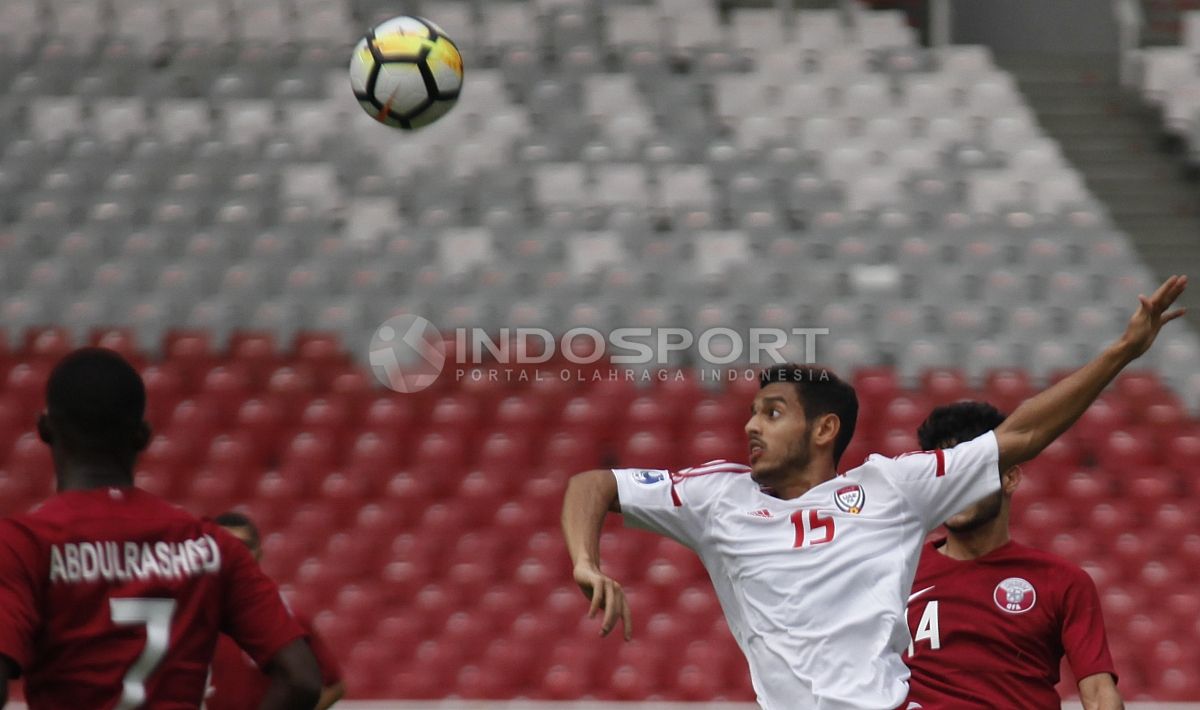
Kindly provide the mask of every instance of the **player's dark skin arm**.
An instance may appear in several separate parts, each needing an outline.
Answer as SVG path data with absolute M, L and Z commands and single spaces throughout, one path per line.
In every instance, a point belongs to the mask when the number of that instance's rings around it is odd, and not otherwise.
M 6 656 L 0 655 L 0 709 L 6 705 L 8 697 L 8 687 L 10 680 L 17 677 L 17 669 L 13 664 Z
M 599 542 L 605 516 L 609 512 L 620 512 L 617 484 L 613 472 L 608 470 L 593 470 L 575 475 L 569 482 L 564 499 L 562 515 L 562 527 L 568 550 L 574 566 L 574 579 L 591 601 L 589 617 L 594 616 L 600 608 L 604 610 L 604 619 L 601 630 L 602 636 L 611 632 L 618 620 L 622 621 L 626 640 L 632 639 L 632 622 L 631 613 L 621 585 L 601 572 L 599 565 Z
M 259 710 L 312 710 L 320 699 L 322 690 L 320 670 L 315 657 L 306 641 L 297 639 L 283 648 L 273 657 L 266 670 L 272 681 Z
M 1185 310 L 1166 311 L 1183 292 L 1187 284 L 1187 276 L 1171 276 L 1151 297 L 1139 296 L 1140 306 L 1131 318 L 1124 334 L 1090 362 L 1064 379 L 1024 402 L 995 430 L 1000 454 L 999 470 L 1004 471 L 1035 456 L 1070 427 L 1123 369 L 1149 349 L 1164 324 L 1183 315 Z

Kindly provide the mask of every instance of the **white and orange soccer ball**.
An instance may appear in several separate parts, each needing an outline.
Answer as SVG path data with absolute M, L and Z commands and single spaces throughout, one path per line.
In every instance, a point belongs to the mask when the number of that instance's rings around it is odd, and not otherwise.
M 354 49 L 349 68 L 352 90 L 363 109 L 375 119 L 389 126 L 410 130 L 427 126 L 446 114 L 457 102 L 463 83 L 463 62 L 458 48 L 442 29 L 427 19 L 411 16 L 400 16 L 385 21 L 366 33 Z

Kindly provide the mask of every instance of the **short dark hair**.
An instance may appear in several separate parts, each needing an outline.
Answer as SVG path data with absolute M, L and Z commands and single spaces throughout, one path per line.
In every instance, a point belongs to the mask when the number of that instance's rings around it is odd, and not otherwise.
M 139 434 L 143 425 L 146 401 L 145 385 L 135 369 L 116 352 L 103 348 L 89 347 L 75 350 L 63 358 L 52 370 L 46 385 L 47 414 L 57 436 L 62 438 L 63 446 L 74 453 L 87 455 L 102 454 L 134 455 L 141 447 Z
M 215 517 L 214 522 L 218 525 L 225 528 L 245 528 L 250 534 L 251 547 L 257 547 L 260 540 L 260 533 L 255 523 L 246 515 L 237 511 L 227 511 Z
M 760 389 L 774 383 L 793 383 L 808 421 L 818 416 L 830 413 L 837 415 L 840 422 L 840 429 L 834 443 L 833 456 L 836 466 L 853 437 L 858 413 L 858 402 L 856 392 L 852 386 L 838 377 L 832 370 L 821 366 L 785 364 L 763 370 L 760 376 Z
M 979 401 L 963 401 L 936 407 L 919 427 L 917 433 L 919 444 L 924 451 L 950 447 L 973 439 L 996 428 L 1005 420 L 1006 416 L 990 403 Z

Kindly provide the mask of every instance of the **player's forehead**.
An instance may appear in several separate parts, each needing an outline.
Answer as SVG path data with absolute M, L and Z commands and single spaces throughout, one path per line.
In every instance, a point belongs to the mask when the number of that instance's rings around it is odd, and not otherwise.
M 778 382 L 768 384 L 757 392 L 752 403 L 752 409 L 758 409 L 773 404 L 781 404 L 788 407 L 800 407 L 799 395 L 795 384 Z

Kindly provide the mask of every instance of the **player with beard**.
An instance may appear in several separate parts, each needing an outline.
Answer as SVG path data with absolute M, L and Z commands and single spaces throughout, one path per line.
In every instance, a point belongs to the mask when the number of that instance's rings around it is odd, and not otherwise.
M 1002 471 L 1000 490 L 946 520 L 947 536 L 925 545 L 909 599 L 908 621 L 912 638 L 906 658 L 911 672 L 909 701 L 927 709 L 946 708 L 988 710 L 1001 707 L 1056 710 L 1063 704 L 1055 689 L 1064 652 L 1078 681 L 1081 702 L 1086 710 L 1120 710 L 1124 705 L 1116 687 L 1116 675 L 1107 645 L 1099 598 L 1093 581 L 1077 564 L 1010 540 L 1009 521 L 1012 497 L 1022 478 L 1019 465 Z M 1000 426 L 1005 416 L 985 402 L 961 402 L 936 408 L 918 429 L 919 444 L 926 449 L 950 448 Z
M 625 523 L 671 537 L 697 552 L 708 571 L 732 634 L 747 658 L 759 705 L 766 710 L 891 710 L 907 706 L 909 671 L 901 657 L 909 643 L 905 609 L 925 536 L 957 512 L 999 491 L 1001 473 L 1035 456 L 1073 424 L 1121 370 L 1149 349 L 1163 325 L 1183 313 L 1167 310 L 1184 291 L 1186 277 L 1171 277 L 1150 297 L 1143 296 L 1123 335 L 1085 366 L 1023 403 L 1001 425 L 955 447 L 891 458 L 875 456 L 839 477 L 836 466 L 853 435 L 859 405 L 853 388 L 822 367 L 782 366 L 765 370 L 746 425 L 750 466 L 718 461 L 675 472 L 651 469 L 592 470 L 572 477 L 565 495 L 561 520 L 576 582 L 591 601 L 590 616 L 603 609 L 602 636 L 622 622 L 626 639 L 632 636 L 632 615 L 620 584 L 602 571 L 598 548 L 606 513 L 621 512 Z

